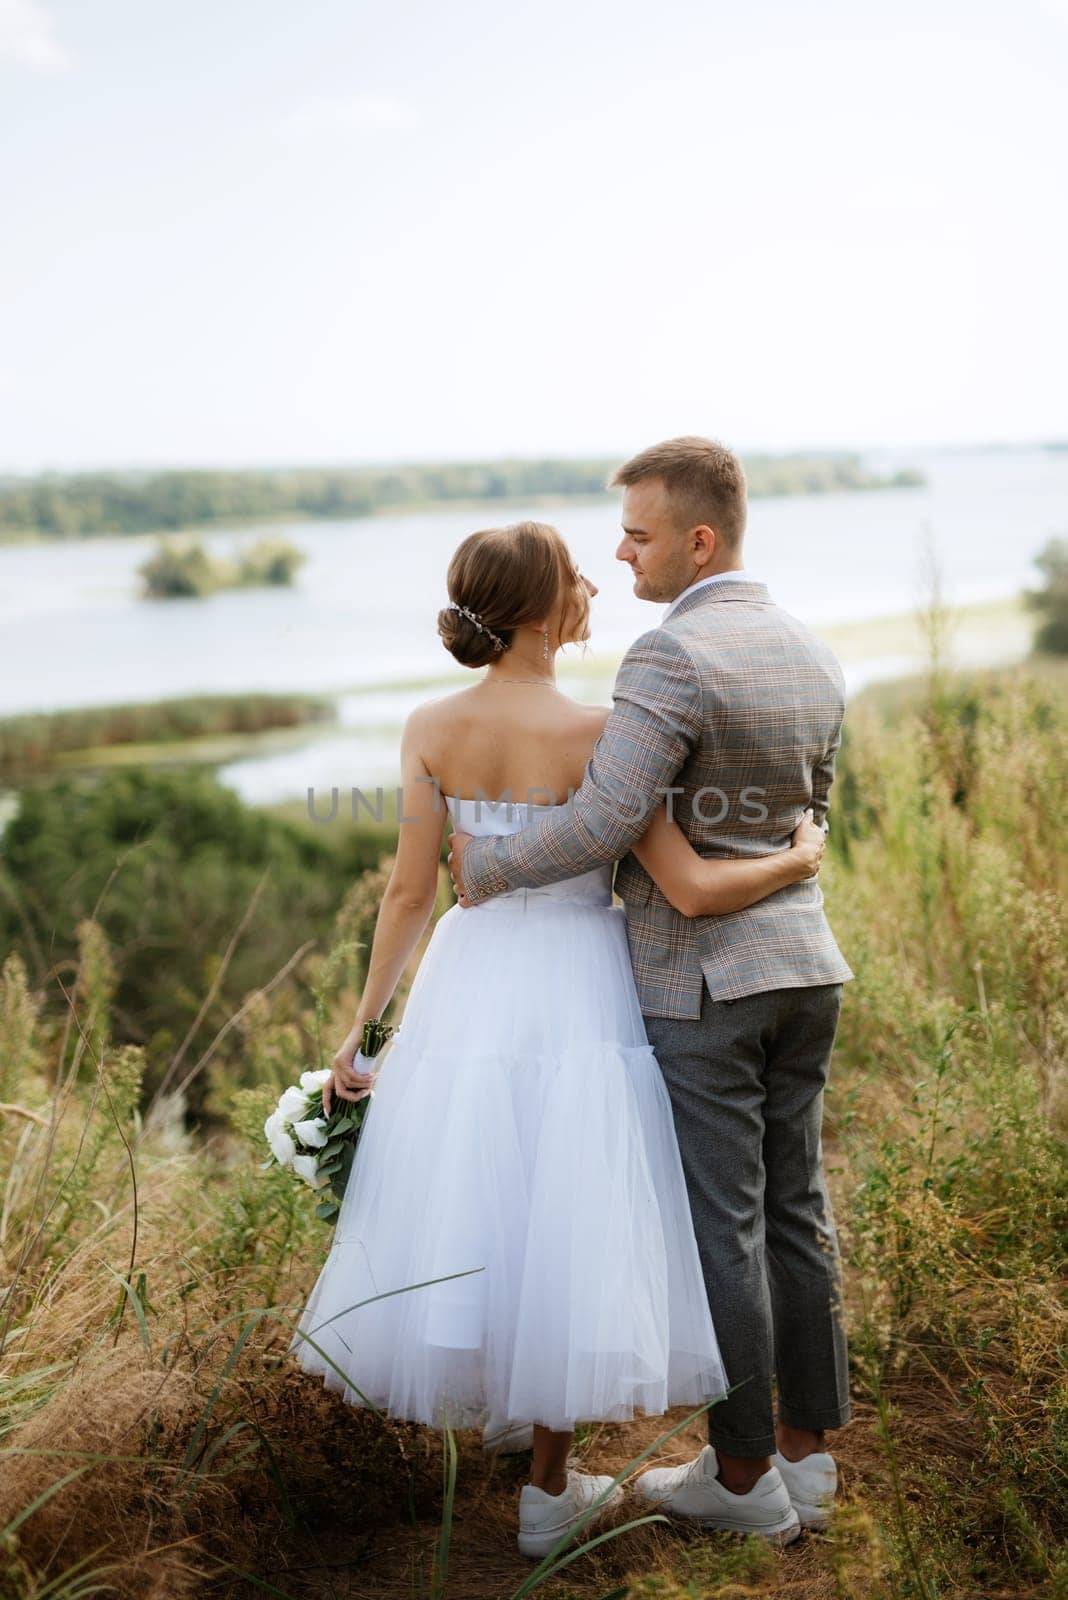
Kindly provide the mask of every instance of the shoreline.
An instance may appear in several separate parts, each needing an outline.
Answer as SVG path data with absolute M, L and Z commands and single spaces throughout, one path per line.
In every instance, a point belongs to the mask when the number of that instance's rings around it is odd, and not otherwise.
M 1000 665 L 1028 654 L 1035 621 L 1020 594 L 945 609 L 948 664 L 963 666 Z M 810 624 L 811 631 L 832 648 L 846 670 L 868 668 L 899 659 L 922 665 L 929 654 L 920 612 L 912 610 L 857 620 Z M 440 672 L 345 684 L 327 692 L 354 703 L 375 697 L 451 691 L 476 681 L 470 669 L 445 666 Z M 572 686 L 613 681 L 622 658 L 622 651 L 586 659 L 561 657 L 557 666 L 557 680 Z M 907 665 L 901 675 L 917 670 L 914 665 Z
M 397 752 L 404 720 L 417 703 L 470 685 L 473 675 L 461 668 L 431 678 L 409 679 L 351 688 L 338 694 L 339 726 L 273 759 L 252 752 L 219 771 L 220 780 L 235 789 L 247 802 L 263 806 L 283 805 L 313 788 L 320 793 L 352 782 L 362 789 L 397 782 Z M 909 613 L 892 615 L 873 623 L 844 623 L 815 631 L 840 654 L 850 701 L 870 686 L 914 678 L 926 671 L 929 659 L 920 619 Z M 1027 657 L 1034 625 L 1019 596 L 964 608 L 951 614 L 943 660 L 947 670 L 1007 667 Z M 578 700 L 608 705 L 621 654 L 593 662 L 560 662 L 557 673 L 559 686 Z
M 346 773 L 361 786 L 395 782 L 398 743 L 405 718 L 420 701 L 470 686 L 473 674 L 458 666 L 432 676 L 408 677 L 320 692 L 336 702 L 337 716 L 333 721 L 245 733 L 220 733 L 152 743 L 119 744 L 64 751 L 49 770 L 53 775 L 105 771 L 134 764 L 157 768 L 186 765 L 210 768 L 248 804 L 263 808 L 294 803 L 312 787 L 324 790 Z M 850 701 L 869 687 L 916 678 L 928 669 L 930 656 L 923 618 L 916 611 L 814 628 L 841 660 Z M 946 610 L 940 660 L 948 671 L 1006 667 L 1028 657 L 1035 622 L 1021 595 Z M 562 660 L 557 667 L 560 686 L 576 699 L 608 705 L 621 654 L 589 660 Z M 0 829 L 9 815 L 18 790 L 0 792 Z

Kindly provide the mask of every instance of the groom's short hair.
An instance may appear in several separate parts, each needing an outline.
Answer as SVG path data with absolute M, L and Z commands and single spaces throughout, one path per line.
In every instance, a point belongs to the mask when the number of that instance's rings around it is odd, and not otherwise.
M 645 480 L 660 478 L 673 502 L 677 504 L 680 521 L 688 527 L 703 524 L 713 527 L 731 548 L 738 549 L 745 531 L 747 514 L 746 481 L 741 461 L 730 449 L 713 440 L 698 436 L 682 436 L 648 447 L 620 466 L 609 480 L 609 487 L 628 487 Z

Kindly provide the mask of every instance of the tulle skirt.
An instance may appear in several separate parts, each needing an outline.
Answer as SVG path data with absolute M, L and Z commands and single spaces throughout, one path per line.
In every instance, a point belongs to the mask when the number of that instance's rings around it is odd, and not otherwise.
M 610 905 L 505 897 L 467 910 L 456 905 L 439 919 L 412 987 L 401 1026 L 385 1057 L 328 1254 L 290 1345 L 302 1366 L 352 1402 L 439 1427 L 478 1426 L 490 1416 L 567 1431 L 579 1420 L 625 1420 L 680 1404 L 699 1405 L 727 1388 L 699 1262 L 666 1086 L 645 1033 L 630 966 L 623 911 Z

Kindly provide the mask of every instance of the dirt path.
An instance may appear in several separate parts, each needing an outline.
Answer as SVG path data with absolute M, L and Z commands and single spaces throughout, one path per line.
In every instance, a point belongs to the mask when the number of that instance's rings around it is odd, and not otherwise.
M 683 1525 L 660 1524 L 626 1534 L 578 1560 L 537 1592 L 549 1600 L 601 1600 L 625 1586 L 628 1580 L 654 1573 L 665 1574 L 662 1585 L 645 1591 L 668 1600 L 721 1595 L 724 1600 L 767 1595 L 789 1600 L 826 1600 L 850 1590 L 836 1589 L 834 1546 L 826 1536 L 806 1535 L 786 1551 L 748 1557 L 740 1542 L 728 1536 L 704 1536 Z M 435 1514 L 415 1521 L 362 1526 L 356 1502 L 349 1532 L 341 1528 L 304 1546 L 304 1559 L 258 1575 L 295 1600 L 425 1600 L 429 1595 L 440 1526 Z M 459 1435 L 460 1456 L 447 1585 L 443 1600 L 509 1600 L 532 1569 L 518 1553 L 515 1545 L 518 1492 L 528 1473 L 528 1456 L 489 1461 L 482 1457 L 478 1435 Z M 863 1504 L 886 1497 L 885 1468 L 875 1436 L 872 1412 L 864 1407 L 835 1438 L 843 1504 Z M 575 1447 L 586 1471 L 616 1473 L 644 1447 L 687 1414 L 684 1408 L 665 1419 L 643 1419 L 629 1426 L 591 1426 Z M 705 1441 L 699 1422 L 678 1435 L 655 1458 L 660 1466 L 690 1459 Z M 629 1494 L 616 1519 L 622 1523 L 642 1513 L 639 1503 Z M 229 1592 L 250 1600 L 265 1591 L 248 1584 Z

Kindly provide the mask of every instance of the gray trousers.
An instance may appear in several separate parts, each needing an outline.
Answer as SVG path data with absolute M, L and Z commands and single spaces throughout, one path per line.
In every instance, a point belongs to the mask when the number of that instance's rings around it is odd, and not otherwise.
M 837 1239 L 823 1171 L 821 1140 L 822 1102 L 841 1007 L 842 983 L 812 987 L 770 990 L 731 1000 L 713 1001 L 705 987 L 700 1019 L 645 1018 L 646 1028 L 669 1090 L 710 1307 L 732 1393 L 707 1412 L 710 1443 L 727 1455 L 762 1457 L 775 1449 L 772 1379 L 777 1379 L 779 1420 L 791 1425 L 814 1430 L 837 1427 L 849 1419 L 848 1376 Z

